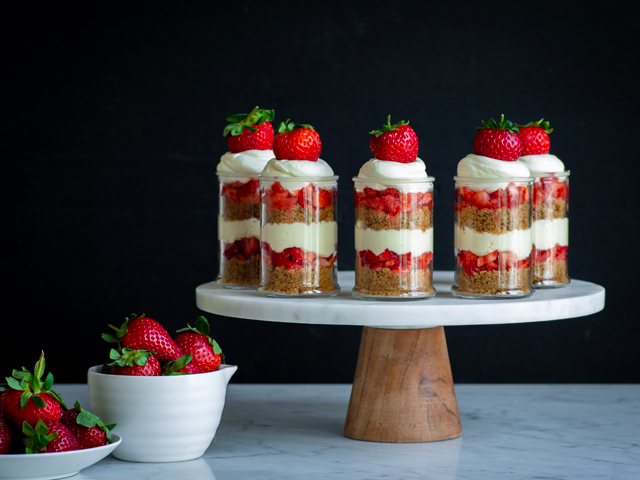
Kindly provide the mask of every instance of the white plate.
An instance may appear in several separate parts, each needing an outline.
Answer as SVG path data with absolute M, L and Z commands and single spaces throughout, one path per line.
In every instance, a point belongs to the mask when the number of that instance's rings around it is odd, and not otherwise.
M 0 455 L 0 479 L 15 479 L 48 480 L 70 477 L 76 474 L 81 470 L 98 462 L 108 455 L 120 445 L 122 439 L 117 435 L 111 434 L 113 443 L 104 446 L 67 452 L 31 454 L 18 454 Z

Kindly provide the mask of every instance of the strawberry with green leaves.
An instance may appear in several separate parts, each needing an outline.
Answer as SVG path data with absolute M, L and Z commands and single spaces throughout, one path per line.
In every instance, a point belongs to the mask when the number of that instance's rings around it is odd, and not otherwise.
M 279 125 L 278 132 L 273 143 L 273 149 L 276 160 L 291 160 L 318 161 L 321 151 L 321 140 L 319 135 L 312 125 L 304 124 L 298 124 L 287 120 Z
M 523 150 L 521 156 L 530 155 L 537 155 L 549 153 L 550 147 L 550 142 L 549 135 L 553 130 L 550 126 L 549 121 L 545 121 L 541 119 L 536 122 L 531 122 L 524 125 L 516 125 L 519 129 L 518 135 L 523 145 Z
M 159 362 L 152 351 L 140 350 L 135 350 L 125 347 L 120 351 L 113 349 L 110 350 L 110 359 L 114 360 L 106 365 L 110 367 L 110 373 L 117 375 L 140 376 L 157 376 L 161 375 L 161 367 Z
M 416 161 L 417 158 L 419 145 L 418 138 L 415 132 L 409 125 L 409 121 L 402 120 L 394 125 L 391 124 L 390 115 L 388 115 L 387 122 L 378 129 L 370 132 L 371 137 L 369 146 L 376 159 L 396 162 L 401 163 L 410 163 Z
M 6 378 L 8 387 L 3 394 L 3 410 L 4 418 L 19 428 L 25 422 L 33 426 L 41 419 L 58 421 L 61 417 L 62 409 L 66 407 L 59 394 L 52 390 L 53 376 L 50 372 L 43 381 L 41 380 L 45 369 L 44 351 L 35 365 L 33 373 L 23 366 L 21 371 L 13 370 L 12 376 Z
M 272 150 L 274 138 L 274 131 L 271 122 L 274 118 L 275 114 L 275 110 L 268 110 L 260 109 L 256 106 L 249 114 L 238 114 L 232 115 L 227 118 L 228 123 L 223 132 L 223 136 L 227 137 L 228 148 L 231 153 L 237 153 L 249 150 Z
M 106 445 L 113 442 L 109 433 L 117 424 L 105 425 L 99 417 L 92 413 L 83 409 L 77 400 L 73 408 L 64 412 L 62 416 L 61 421 L 73 435 L 77 439 L 80 449 L 92 448 Z
M 219 369 L 220 364 L 225 360 L 221 349 L 217 342 L 209 336 L 210 331 L 210 327 L 205 317 L 201 316 L 196 319 L 196 327 L 191 327 L 188 323 L 187 327 L 177 331 L 182 334 L 176 338 L 176 342 L 181 349 L 186 354 L 193 355 L 192 363 L 204 372 L 211 372 Z
M 23 423 L 22 431 L 26 437 L 23 441 L 26 448 L 24 452 L 28 454 L 35 453 L 50 453 L 72 451 L 77 450 L 80 448 L 77 440 L 65 425 L 57 421 L 40 419 L 33 427 L 26 422 Z
M 204 373 L 202 369 L 196 365 L 193 361 L 193 355 L 185 355 L 177 360 L 165 364 L 162 370 L 162 376 L 169 376 L 180 375 L 193 374 Z
M 523 148 L 522 142 L 518 135 L 519 131 L 518 127 L 511 121 L 505 119 L 503 114 L 499 123 L 492 119 L 486 122 L 482 121 L 482 126 L 478 127 L 478 131 L 475 137 L 473 146 L 475 154 L 499 160 L 508 161 L 516 161 L 521 155 Z

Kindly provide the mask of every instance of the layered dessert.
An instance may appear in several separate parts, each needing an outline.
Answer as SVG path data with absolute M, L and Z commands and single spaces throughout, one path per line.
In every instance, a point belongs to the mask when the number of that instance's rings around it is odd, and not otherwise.
M 414 298 L 426 298 L 434 296 L 433 279 L 433 177 L 428 177 L 424 163 L 418 156 L 418 139 L 412 128 L 404 120 L 392 126 L 389 115 L 386 126 L 371 132 L 370 148 L 375 156 L 363 165 L 358 176 L 353 178 L 355 185 L 355 237 L 356 259 L 355 265 L 356 281 L 352 293 L 355 298 L 388 300 Z
M 337 192 L 337 178 L 328 164 L 320 158 L 321 142 L 318 133 L 309 125 L 299 125 L 289 121 L 281 123 L 274 141 L 275 158 L 269 161 L 260 176 L 261 209 L 261 278 L 259 293 L 268 296 L 311 296 L 334 295 L 340 292 L 337 281 L 337 221 L 336 214 Z
M 274 131 L 270 122 L 274 119 L 274 110 L 263 110 L 256 107 L 251 113 L 233 115 L 227 118 L 228 124 L 223 132 L 227 139 L 229 151 L 222 156 L 217 167 L 219 191 L 218 238 L 219 275 L 216 282 L 220 285 L 229 288 L 256 288 L 260 281 L 260 197 L 258 177 L 270 159 L 275 158 L 272 148 L 274 137 Z
M 532 278 L 534 287 L 540 288 L 565 286 L 570 282 L 568 274 L 567 261 L 568 237 L 568 202 L 569 172 L 565 170 L 563 162 L 554 155 L 549 154 L 550 148 L 549 134 L 552 130 L 547 122 L 543 119 L 519 127 L 519 134 L 524 146 L 523 153 L 519 160 L 526 165 L 534 178 L 532 203 L 533 209 L 532 239 L 533 243 L 532 260 Z
M 531 275 L 532 234 L 531 229 L 531 178 L 527 166 L 518 160 L 522 149 L 522 143 L 517 135 L 518 128 L 503 116 L 498 124 L 492 119 L 482 123 L 474 140 L 474 154 L 468 155 L 458 163 L 455 196 L 455 217 L 454 240 L 456 263 L 452 295 L 465 298 L 496 298 L 529 296 L 532 292 Z

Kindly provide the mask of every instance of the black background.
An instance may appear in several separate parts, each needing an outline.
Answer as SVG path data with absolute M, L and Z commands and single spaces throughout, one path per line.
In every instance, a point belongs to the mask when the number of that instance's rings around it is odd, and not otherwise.
M 607 307 L 600 314 L 571 320 L 517 325 L 446 328 L 454 379 L 458 382 L 640 382 L 637 302 L 637 201 L 638 35 L 634 16 L 616 3 L 598 7 L 586 3 L 538 2 L 445 3 L 388 1 L 348 2 L 89 2 L 36 8 L 33 3 L 3 7 L 2 142 L 2 279 L 3 313 L 0 350 L 2 377 L 22 365 L 32 366 L 43 348 L 57 381 L 83 382 L 87 367 L 104 361 L 109 350 L 99 334 L 131 312 L 144 312 L 173 332 L 196 318 L 194 287 L 216 278 L 216 163 L 227 147 L 221 134 L 226 116 L 259 107 L 276 109 L 276 123 L 287 118 L 314 125 L 323 139 L 322 156 L 340 176 L 340 270 L 354 269 L 352 177 L 370 156 L 367 132 L 380 126 L 391 112 L 393 120 L 408 119 L 420 138 L 420 156 L 436 179 L 435 268 L 453 269 L 453 178 L 458 160 L 470 152 L 479 121 L 504 114 L 517 123 L 546 118 L 552 123 L 551 150 L 572 171 L 570 275 L 607 287 Z M 207 315 L 229 361 L 240 366 L 234 382 L 352 382 L 361 328 L 280 324 Z

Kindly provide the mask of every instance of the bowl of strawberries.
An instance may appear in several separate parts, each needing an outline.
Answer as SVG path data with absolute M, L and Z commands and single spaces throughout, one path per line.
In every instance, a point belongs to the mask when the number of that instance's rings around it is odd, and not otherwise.
M 238 366 L 224 364 L 224 356 L 217 342 L 209 336 L 209 325 L 204 317 L 198 317 L 195 327 L 189 326 L 179 331 L 175 341 L 158 322 L 145 316 L 131 315 L 121 327 L 112 327 L 116 334 L 103 334 L 103 339 L 118 346 L 110 351 L 110 362 L 90 368 L 88 372 L 89 395 L 93 411 L 107 422 L 119 419 L 115 432 L 123 437 L 122 444 L 113 455 L 122 460 L 140 462 L 173 462 L 190 460 L 201 457 L 213 440 L 219 425 L 225 402 L 227 384 Z

